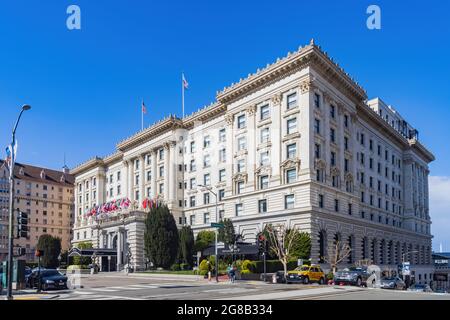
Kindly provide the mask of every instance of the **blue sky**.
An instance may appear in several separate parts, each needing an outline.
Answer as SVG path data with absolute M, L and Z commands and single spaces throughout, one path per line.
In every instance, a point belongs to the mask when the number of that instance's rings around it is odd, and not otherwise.
M 105 155 L 113 152 L 116 142 L 140 130 L 140 102 L 144 97 L 148 110 L 144 123 L 149 124 L 170 113 L 181 114 L 180 74 L 183 69 L 191 87 L 186 97 L 186 114 L 214 101 L 216 91 L 308 42 L 312 38 L 367 90 L 369 97 L 379 96 L 386 102 L 393 105 L 413 125 L 419 129 L 422 142 L 436 155 L 437 160 L 430 165 L 433 176 L 450 177 L 450 150 L 448 146 L 450 105 L 450 49 L 449 2 L 440 0 L 420 1 L 273 1 L 169 1 L 165 3 L 153 1 L 113 1 L 61 0 L 56 1 L 3 1 L 0 5 L 0 146 L 9 144 L 11 129 L 20 105 L 28 102 L 33 108 L 24 117 L 18 132 L 19 148 L 18 161 L 55 168 L 61 168 L 65 153 L 70 168 L 95 155 Z M 381 6 L 382 29 L 373 31 L 366 29 L 366 9 L 371 3 Z M 81 30 L 66 29 L 66 9 L 71 3 L 81 7 Z M 443 229 L 436 237 L 436 241 L 446 241 L 450 251 L 450 238 Z

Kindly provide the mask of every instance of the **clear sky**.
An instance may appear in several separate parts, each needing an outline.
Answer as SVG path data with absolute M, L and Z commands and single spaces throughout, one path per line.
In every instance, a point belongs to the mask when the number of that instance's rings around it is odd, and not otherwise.
M 450 3 L 442 0 L 416 1 L 367 1 L 363 0 L 325 1 L 234 1 L 149 1 L 77 0 L 39 1 L 1 1 L 0 9 L 0 147 L 10 143 L 10 132 L 21 104 L 28 103 L 34 108 L 25 114 L 18 130 L 18 161 L 57 169 L 62 167 L 65 152 L 68 166 L 72 167 L 96 155 L 102 156 L 113 152 L 116 143 L 140 129 L 140 102 L 144 97 L 148 112 L 144 121 L 148 125 L 170 113 L 181 114 L 180 72 L 184 71 L 190 87 L 186 95 L 186 114 L 214 101 L 216 91 L 246 75 L 307 43 L 312 38 L 367 90 L 369 97 L 379 96 L 387 103 L 392 105 L 414 126 L 419 129 L 421 141 L 436 155 L 437 160 L 430 166 L 432 176 L 438 176 L 441 187 L 431 186 L 432 196 L 443 194 L 440 209 L 431 212 L 434 223 L 435 243 L 444 242 L 444 249 L 450 250 L 450 221 L 447 217 L 450 213 L 450 165 L 450 124 L 450 61 Z M 372 3 L 381 7 L 382 30 L 369 30 L 366 26 L 366 9 Z M 81 30 L 67 30 L 67 6 L 75 4 L 81 8 Z

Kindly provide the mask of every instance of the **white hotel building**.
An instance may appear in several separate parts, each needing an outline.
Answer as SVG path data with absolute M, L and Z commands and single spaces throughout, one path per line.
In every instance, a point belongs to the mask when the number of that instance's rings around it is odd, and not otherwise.
M 210 223 L 216 221 L 214 196 L 196 185 L 209 185 L 218 195 L 219 217 L 232 219 L 237 232 L 242 234 L 246 241 L 254 242 L 256 234 L 267 224 L 286 224 L 312 234 L 312 262 L 319 262 L 336 239 L 349 242 L 352 252 L 349 263 L 362 259 L 370 259 L 379 265 L 395 267 L 402 259 L 409 260 L 429 278 L 432 271 L 428 181 L 428 164 L 435 158 L 419 141 L 417 132 L 393 108 L 377 98 L 369 100 L 364 90 L 315 44 L 311 43 L 217 93 L 216 102 L 184 118 L 168 117 L 117 144 L 117 152 L 104 158 L 95 157 L 70 171 L 75 177 L 76 217 L 73 244 L 91 240 L 94 246 L 117 249 L 117 267 L 121 268 L 126 261 L 124 253 L 125 243 L 129 243 L 132 254 L 131 264 L 140 269 L 144 268 L 143 237 L 143 199 L 157 197 L 167 203 L 180 226 L 184 223 L 192 226 L 195 232 L 210 228 Z M 129 208 L 96 219 L 83 216 L 93 206 L 127 196 L 134 204 Z

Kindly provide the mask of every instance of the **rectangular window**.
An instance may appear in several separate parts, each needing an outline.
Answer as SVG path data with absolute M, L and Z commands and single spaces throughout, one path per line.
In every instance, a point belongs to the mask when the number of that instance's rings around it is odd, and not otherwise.
M 344 125 L 347 129 L 348 127 L 348 126 L 349 120 L 348 122 L 349 118 L 348 115 L 344 115 Z
M 269 165 L 270 161 L 269 160 L 269 152 L 267 151 L 260 153 L 260 164 L 261 166 L 265 166 Z
M 287 145 L 286 150 L 287 148 L 287 157 L 288 159 L 292 159 L 296 157 L 296 143 L 291 144 Z
M 238 151 L 245 150 L 246 148 L 246 139 L 245 137 L 241 137 L 239 138 L 238 139 Z
M 196 165 L 195 160 L 191 160 L 190 163 L 190 170 L 191 172 L 195 172 L 196 170 Z
M 190 181 L 190 189 L 196 189 L 196 180 L 195 178 L 191 178 Z
M 219 142 L 225 142 L 226 140 L 226 129 L 224 128 L 222 129 L 220 129 L 219 132 Z
M 160 166 L 159 169 L 159 177 L 164 177 L 164 166 Z
M 287 134 L 289 134 L 293 133 L 297 131 L 297 120 L 296 118 L 292 118 L 292 119 L 287 120 Z
M 210 157 L 209 155 L 205 155 L 204 157 L 203 164 L 204 168 L 209 167 L 210 167 Z
M 349 161 L 346 157 L 344 160 L 344 171 L 347 172 L 349 171 Z
M 204 224 L 209 224 L 210 222 L 210 214 L 208 213 L 204 213 Z
M 330 131 L 330 138 L 331 142 L 335 143 L 335 129 L 331 128 Z
M 241 216 L 243 212 L 243 204 L 236 204 L 235 207 L 235 215 L 237 216 Z
M 315 119 L 314 124 L 314 129 L 315 133 L 320 134 L 320 121 L 319 119 Z
M 260 141 L 262 143 L 266 143 L 270 141 L 270 129 L 268 128 L 263 128 L 262 130 L 261 128 L 261 132 Z
M 159 193 L 162 194 L 164 193 L 164 183 L 161 183 L 159 186 Z
M 287 184 L 292 183 L 296 181 L 296 169 L 288 169 L 290 170 L 286 170 L 286 182 L 289 183 Z
M 335 152 L 331 152 L 330 156 L 331 166 L 336 166 L 336 154 Z
M 246 120 L 245 115 L 241 115 L 237 117 L 237 125 L 238 129 L 242 129 L 246 127 Z
M 225 181 L 226 170 L 225 169 L 221 169 L 220 171 L 219 169 L 219 182 L 221 182 Z
M 260 107 L 260 119 L 263 120 L 268 119 L 270 115 L 269 109 L 269 105 L 264 105 Z
M 224 189 L 220 189 L 218 193 L 218 201 L 222 201 L 225 196 L 225 191 Z
M 204 137 L 203 146 L 204 148 L 208 148 L 210 145 L 211 139 L 210 141 L 210 136 L 208 135 Z
M 336 199 L 334 201 L 334 208 L 335 212 L 339 212 L 339 201 L 340 200 Z
M 294 195 L 292 194 L 290 195 L 286 195 L 285 198 L 285 209 L 290 209 L 294 208 Z
M 225 162 L 226 160 L 226 149 L 221 149 L 219 152 L 219 161 L 221 162 Z
M 314 95 L 314 103 L 315 107 L 320 108 L 320 95 L 316 93 Z
M 259 200 L 258 203 L 258 208 L 259 213 L 266 213 L 267 211 L 267 200 L 265 199 L 261 200 Z
M 286 101 L 286 106 L 288 110 L 293 108 L 297 106 L 297 93 L 292 93 L 288 95 L 287 94 Z
M 237 172 L 244 172 L 245 170 L 245 161 L 244 159 L 240 159 L 239 161 L 238 159 L 237 168 Z
M 190 199 L 190 207 L 195 207 L 196 203 L 196 198 L 195 196 L 191 196 Z
M 352 205 L 350 202 L 348 205 L 348 214 L 351 215 L 352 215 Z
M 195 220 L 195 215 L 191 215 L 190 218 L 190 225 L 195 225 L 196 221 Z
M 336 109 L 334 105 L 330 105 L 330 117 L 334 119 L 335 117 L 335 109 Z
M 244 182 L 243 181 L 239 181 L 238 183 L 237 181 L 237 194 L 241 194 L 243 190 L 244 186 Z
M 204 193 L 203 196 L 203 204 L 206 205 L 210 203 L 210 194 L 208 193 Z
M 159 160 L 164 160 L 164 149 L 162 148 L 160 149 L 159 150 Z
M 206 186 L 209 186 L 210 184 L 210 174 L 205 174 L 204 177 L 204 183 L 202 183 Z
M 321 157 L 321 151 L 320 144 L 315 144 L 315 158 L 320 159 Z
M 196 151 L 195 145 L 195 141 L 191 141 L 193 142 L 190 142 L 190 152 L 193 153 Z
M 147 171 L 147 182 L 151 181 L 151 171 Z
M 260 189 L 265 189 L 269 187 L 269 178 L 266 174 L 265 176 L 260 176 Z
M 321 194 L 319 194 L 319 208 L 324 208 L 324 196 Z

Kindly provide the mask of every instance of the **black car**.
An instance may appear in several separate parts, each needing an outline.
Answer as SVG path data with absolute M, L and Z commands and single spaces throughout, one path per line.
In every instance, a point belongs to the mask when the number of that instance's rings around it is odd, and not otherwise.
M 68 278 L 55 269 L 48 269 L 42 270 L 41 268 L 40 274 L 38 270 L 32 272 L 28 279 L 29 286 L 32 288 L 38 288 L 40 281 L 41 285 L 41 289 L 45 291 L 49 289 L 67 289 L 67 282 Z
M 346 268 L 341 271 L 336 272 L 334 276 L 334 280 L 335 284 L 347 284 L 359 286 L 366 285 L 367 281 L 367 280 L 370 276 L 369 272 L 368 272 L 367 268 L 363 267 L 349 267 L 351 268 Z

